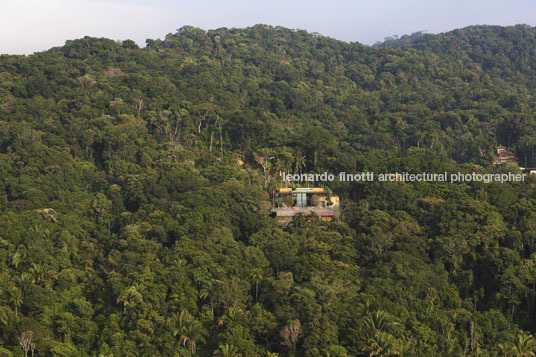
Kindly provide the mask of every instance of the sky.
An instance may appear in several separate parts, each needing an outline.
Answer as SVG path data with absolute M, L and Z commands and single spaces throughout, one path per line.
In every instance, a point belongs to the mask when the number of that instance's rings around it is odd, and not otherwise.
M 173 33 L 182 26 L 189 25 L 202 28 L 206 30 L 224 27 L 248 27 L 259 23 L 296 29 L 302 29 L 349 42 L 359 42 L 370 45 L 389 36 L 408 34 L 424 30 L 430 33 L 438 33 L 474 24 L 503 25 L 527 24 L 536 27 L 536 1 L 532 0 L 335 0 L 328 1 L 310 0 L 187 0 L 0 0 L 0 54 L 29 54 L 62 45 L 68 40 L 87 36 L 104 37 L 116 40 L 132 39 L 144 47 L 146 39 L 164 38 L 166 34 Z

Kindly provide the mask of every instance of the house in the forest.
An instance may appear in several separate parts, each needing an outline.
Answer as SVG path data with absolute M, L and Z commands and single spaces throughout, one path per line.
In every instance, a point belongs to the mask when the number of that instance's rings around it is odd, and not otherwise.
M 300 214 L 306 216 L 314 214 L 324 221 L 330 221 L 338 217 L 339 207 L 339 202 L 338 197 L 330 195 L 329 191 L 323 188 L 282 188 L 275 194 L 277 205 L 271 211 L 273 217 L 290 218 Z
M 498 164 L 511 163 L 516 164 L 518 163 L 518 159 L 514 153 L 510 151 L 508 151 L 506 147 L 501 145 L 497 147 L 496 152 L 495 164 L 498 165 Z

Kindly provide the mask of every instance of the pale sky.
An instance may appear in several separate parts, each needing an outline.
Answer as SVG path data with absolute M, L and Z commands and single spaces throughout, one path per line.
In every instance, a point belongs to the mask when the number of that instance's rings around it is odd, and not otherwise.
M 208 0 L 39 0 L 0 0 L 0 54 L 28 54 L 64 44 L 66 40 L 79 38 L 86 35 L 120 40 L 131 39 L 144 47 L 146 38 L 157 39 L 175 31 L 186 24 L 208 30 L 223 27 L 248 27 L 259 23 L 317 32 L 323 35 L 346 41 L 357 41 L 369 45 L 388 36 L 408 34 L 423 30 L 433 33 L 445 32 L 453 29 L 476 24 L 505 25 L 526 24 L 536 26 L 536 0 L 335 0 L 328 1 L 312 0 L 228 0 L 224 1 Z

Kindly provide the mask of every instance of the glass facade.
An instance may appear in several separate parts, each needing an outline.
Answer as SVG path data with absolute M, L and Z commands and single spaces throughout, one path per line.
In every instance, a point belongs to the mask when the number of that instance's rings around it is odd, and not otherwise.
M 302 207 L 307 207 L 307 197 L 306 193 L 293 193 L 293 195 L 295 206 Z

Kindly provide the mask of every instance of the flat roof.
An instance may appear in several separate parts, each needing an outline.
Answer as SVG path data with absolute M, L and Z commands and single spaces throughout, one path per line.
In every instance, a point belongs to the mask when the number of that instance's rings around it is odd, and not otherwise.
M 295 216 L 299 214 L 303 214 L 305 216 L 310 215 L 313 213 L 321 217 L 331 216 L 335 216 L 335 212 L 333 210 L 324 208 L 320 209 L 310 208 L 301 208 L 297 209 L 291 208 L 275 208 L 270 211 L 275 213 L 277 217 L 291 217 Z
M 282 193 L 286 194 L 295 193 L 308 193 L 327 194 L 328 192 L 326 189 L 322 188 L 281 188 L 279 191 L 280 195 Z

